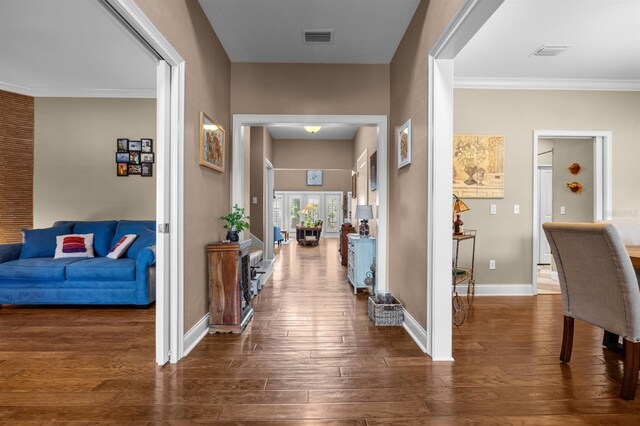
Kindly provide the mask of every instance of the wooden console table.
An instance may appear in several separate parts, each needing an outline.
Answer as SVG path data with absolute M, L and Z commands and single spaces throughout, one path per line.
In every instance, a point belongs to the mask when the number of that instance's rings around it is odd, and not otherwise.
M 253 315 L 253 310 L 251 306 L 250 283 L 250 262 L 249 249 L 251 245 L 250 239 L 238 242 L 209 244 L 207 248 L 208 283 L 209 305 L 209 333 L 226 332 L 241 333 Z

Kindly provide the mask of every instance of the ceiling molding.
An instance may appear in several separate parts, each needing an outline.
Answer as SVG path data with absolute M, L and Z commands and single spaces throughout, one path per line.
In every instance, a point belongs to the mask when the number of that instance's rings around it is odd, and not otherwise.
M 31 88 L 0 81 L 0 89 L 11 92 L 34 97 L 64 97 L 109 98 L 156 98 L 156 88 L 142 89 L 93 89 L 71 88 Z
M 640 80 L 599 80 L 577 79 L 530 79 L 508 78 L 474 78 L 456 77 L 454 80 L 454 88 L 461 89 L 515 89 L 538 90 L 577 90 L 600 91 L 640 91 Z

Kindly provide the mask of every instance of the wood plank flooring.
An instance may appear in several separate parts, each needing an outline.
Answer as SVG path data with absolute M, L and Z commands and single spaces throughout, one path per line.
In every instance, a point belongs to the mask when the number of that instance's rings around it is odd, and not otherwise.
M 178 365 L 158 367 L 154 364 L 154 310 L 2 307 L 0 311 L 0 423 L 9 424 L 166 424 L 365 425 L 482 424 L 553 425 L 586 424 L 613 425 L 640 424 L 640 398 L 630 403 L 618 398 L 623 365 L 619 356 L 601 348 L 602 331 L 577 321 L 572 364 L 562 366 L 558 360 L 562 327 L 562 311 L 559 296 L 492 298 L 478 297 L 463 326 L 454 330 L 454 363 L 434 363 L 421 352 L 402 328 L 375 328 L 368 319 L 365 293 L 354 296 L 346 280 L 346 270 L 337 261 L 337 240 L 323 239 L 319 247 L 301 247 L 294 243 L 280 247 L 273 277 L 254 301 L 255 317 L 242 335 L 209 335 Z

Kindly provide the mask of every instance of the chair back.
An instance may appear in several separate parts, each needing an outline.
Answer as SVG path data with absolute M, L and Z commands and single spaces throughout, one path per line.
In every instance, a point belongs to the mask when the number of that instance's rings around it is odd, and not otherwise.
M 558 223 L 550 222 L 543 225 L 557 267 L 562 296 L 564 314 L 590 323 L 634 342 L 640 341 L 640 289 L 632 263 L 622 240 L 615 227 L 607 223 Z

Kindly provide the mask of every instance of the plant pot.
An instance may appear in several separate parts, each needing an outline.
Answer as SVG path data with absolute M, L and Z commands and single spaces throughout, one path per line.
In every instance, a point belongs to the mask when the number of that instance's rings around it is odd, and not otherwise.
M 226 237 L 226 239 L 232 242 L 238 242 L 239 240 L 239 235 L 237 231 L 228 231 Z

